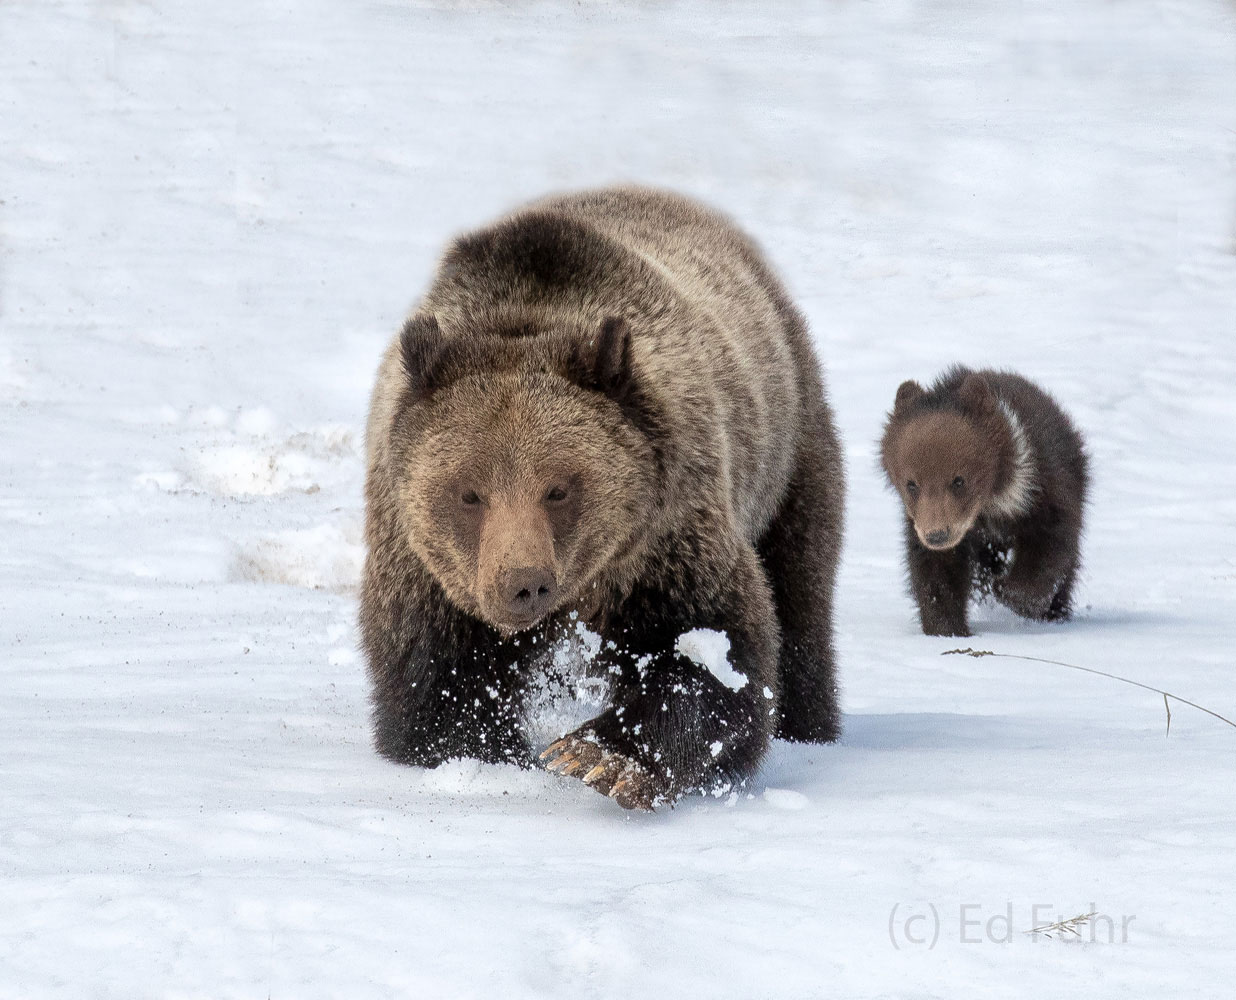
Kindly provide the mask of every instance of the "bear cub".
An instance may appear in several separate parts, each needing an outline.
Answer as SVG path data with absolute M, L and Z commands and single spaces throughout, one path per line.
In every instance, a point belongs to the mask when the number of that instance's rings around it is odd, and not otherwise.
M 1050 621 L 1066 619 L 1071 612 L 1071 593 L 1079 566 L 1079 548 L 1088 481 L 1087 459 L 1081 436 L 1057 403 L 1046 392 L 1018 374 L 954 366 L 926 389 L 911 379 L 901 383 L 880 444 L 883 469 L 904 503 L 906 555 L 911 586 L 924 634 L 968 636 L 967 604 L 972 593 L 989 594 L 1023 617 Z

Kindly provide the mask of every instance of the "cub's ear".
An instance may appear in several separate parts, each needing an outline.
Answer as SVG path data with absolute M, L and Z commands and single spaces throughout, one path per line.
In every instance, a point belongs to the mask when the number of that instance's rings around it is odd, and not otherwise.
M 976 414 L 985 414 L 994 408 L 996 403 L 995 397 L 987 381 L 981 375 L 972 372 L 965 377 L 958 390 L 959 399 L 965 408 Z
M 599 330 L 589 339 L 578 345 L 572 365 L 574 379 L 585 388 L 600 392 L 620 400 L 632 385 L 634 375 L 632 367 L 630 332 L 622 318 L 610 317 L 603 321 Z
M 434 315 L 417 315 L 408 320 L 403 329 L 400 337 L 403 365 L 409 390 L 415 398 L 424 397 L 432 388 L 433 369 L 442 347 L 442 334 L 438 323 Z
M 894 408 L 894 414 L 904 413 L 908 407 L 925 394 L 925 391 L 920 384 L 913 380 L 906 380 L 899 387 L 896 394 Z

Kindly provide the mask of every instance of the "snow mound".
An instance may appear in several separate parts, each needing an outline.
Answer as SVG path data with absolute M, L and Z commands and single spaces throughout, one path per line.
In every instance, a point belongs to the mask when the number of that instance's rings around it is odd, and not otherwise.
M 320 489 L 317 473 L 317 464 L 308 456 L 294 452 L 280 453 L 240 446 L 228 446 L 207 450 L 195 458 L 188 472 L 190 481 L 209 492 L 231 496 L 255 495 L 268 496 L 292 490 L 315 492 Z
M 485 763 L 472 759 L 453 758 L 435 767 L 421 772 L 417 791 L 419 795 L 435 795 L 450 799 L 487 798 L 499 800 L 510 797 L 532 800 L 560 791 L 557 779 L 542 772 L 522 768 L 512 764 L 499 764 Z
M 347 590 L 357 586 L 363 564 L 364 551 L 358 522 L 348 522 L 343 525 L 325 524 L 306 529 L 281 532 L 260 538 L 238 551 L 233 561 L 229 578 L 235 581 L 278 583 L 314 589 Z
M 747 677 L 733 668 L 728 659 L 731 644 L 725 632 L 708 629 L 694 629 L 680 635 L 675 644 L 675 650 L 706 669 L 727 687 L 736 691 L 746 685 Z
M 807 807 L 811 801 L 807 796 L 794 790 L 768 787 L 764 790 L 763 798 L 769 805 L 780 810 L 793 811 L 798 811 Z
M 358 452 L 352 430 L 345 427 L 329 427 L 297 432 L 280 441 L 269 440 L 276 423 L 274 415 L 262 408 L 242 412 L 237 416 L 230 440 L 204 449 L 190 457 L 181 471 L 180 488 L 193 489 L 224 496 L 271 496 L 291 492 L 315 493 L 325 487 L 340 484 L 355 476 Z

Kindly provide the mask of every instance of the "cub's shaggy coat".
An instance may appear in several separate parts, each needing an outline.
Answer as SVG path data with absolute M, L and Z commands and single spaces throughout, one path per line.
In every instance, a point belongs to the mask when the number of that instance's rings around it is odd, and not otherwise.
M 905 540 L 911 587 L 925 634 L 968 635 L 967 604 L 973 590 L 988 591 L 1018 614 L 1035 619 L 1059 620 L 1071 614 L 1071 594 L 1080 561 L 1080 539 L 1088 480 L 1087 461 L 1081 436 L 1050 395 L 1019 375 L 993 371 L 973 371 L 957 365 L 941 376 L 928 390 L 911 380 L 901 384 L 882 439 L 882 463 L 891 485 L 900 493 L 905 509 Z
M 611 676 L 612 706 L 542 754 L 550 768 L 582 780 L 626 806 L 644 807 L 750 776 L 774 734 L 795 740 L 830 742 L 839 734 L 832 633 L 833 586 L 842 532 L 843 472 L 837 438 L 803 320 L 755 247 L 723 217 L 674 194 L 624 187 L 550 198 L 453 242 L 420 305 L 381 361 L 367 426 L 367 546 L 360 619 L 372 683 L 376 748 L 393 760 L 431 767 L 453 756 L 531 762 L 521 705 L 548 645 L 583 623 L 601 636 L 597 666 Z M 747 680 L 735 690 L 675 647 L 680 634 L 699 627 L 726 633 L 731 666 Z

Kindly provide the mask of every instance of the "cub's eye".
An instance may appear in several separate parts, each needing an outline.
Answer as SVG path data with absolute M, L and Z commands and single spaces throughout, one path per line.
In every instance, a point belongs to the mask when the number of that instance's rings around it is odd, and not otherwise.
M 963 489 L 965 485 L 965 481 L 962 476 L 958 476 L 953 479 L 951 486 L 955 490 L 959 490 Z
M 554 487 L 549 490 L 545 498 L 546 502 L 557 503 L 565 500 L 567 495 L 565 489 L 558 487 Z
M 917 482 L 913 480 L 909 480 L 906 485 L 906 490 L 911 495 L 917 495 L 919 488 Z
M 480 503 L 479 495 L 474 491 L 469 490 L 464 493 L 461 498 L 463 504 L 467 506 L 473 506 Z

